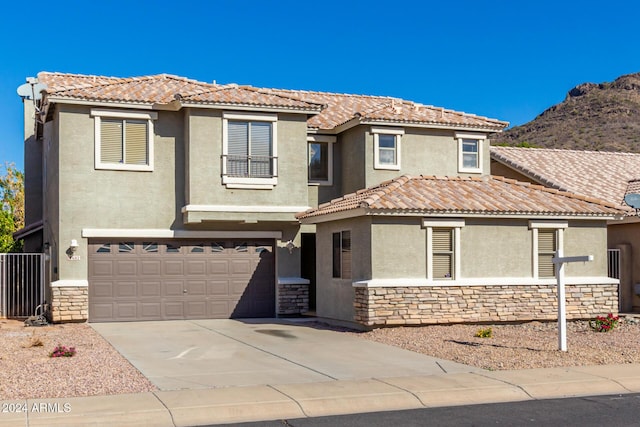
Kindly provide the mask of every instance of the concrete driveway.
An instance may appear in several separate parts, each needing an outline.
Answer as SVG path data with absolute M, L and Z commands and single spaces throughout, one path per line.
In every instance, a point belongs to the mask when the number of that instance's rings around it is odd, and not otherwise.
M 198 389 L 232 386 L 299 383 L 424 375 L 479 371 L 476 368 L 368 341 L 339 332 L 315 328 L 307 322 L 270 319 L 251 319 L 247 320 L 208 320 L 108 323 L 96 323 L 90 325 L 106 339 L 141 372 L 161 390 Z

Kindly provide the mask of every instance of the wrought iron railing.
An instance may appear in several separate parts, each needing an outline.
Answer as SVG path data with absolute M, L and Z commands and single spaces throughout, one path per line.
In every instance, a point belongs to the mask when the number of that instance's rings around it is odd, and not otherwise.
M 272 178 L 277 176 L 277 157 L 271 156 L 250 156 L 228 155 L 222 155 L 223 172 L 223 176 L 234 177 L 259 178 Z

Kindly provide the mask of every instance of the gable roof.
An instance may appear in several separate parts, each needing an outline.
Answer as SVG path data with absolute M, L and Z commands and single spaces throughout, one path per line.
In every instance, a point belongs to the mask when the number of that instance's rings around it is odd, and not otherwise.
M 298 219 L 313 222 L 319 217 L 342 212 L 353 211 L 353 216 L 377 214 L 469 216 L 564 217 L 590 217 L 606 219 L 622 215 L 624 211 L 604 201 L 497 176 L 475 177 L 449 177 L 423 176 L 413 177 L 405 175 L 390 181 L 341 197 L 297 215 Z
M 311 114 L 307 122 L 309 129 L 332 131 L 341 126 L 372 123 L 406 125 L 482 131 L 487 132 L 498 132 L 508 126 L 507 122 L 426 105 L 391 97 L 343 94 L 293 90 L 258 88 L 233 84 L 223 85 L 207 83 L 167 74 L 125 78 L 42 72 L 38 74 L 38 81 L 47 85 L 46 93 L 50 101 L 65 102 L 75 101 L 109 103 L 140 104 L 159 107 L 163 105 L 178 108 L 191 105 L 198 106 L 216 105 L 297 110 Z
M 629 181 L 640 176 L 640 154 L 634 153 L 604 152 L 554 149 L 524 148 L 493 146 L 490 149 L 492 159 L 501 163 L 537 182 L 549 187 L 589 196 L 606 201 L 610 204 L 620 207 L 626 206 L 623 200 Z

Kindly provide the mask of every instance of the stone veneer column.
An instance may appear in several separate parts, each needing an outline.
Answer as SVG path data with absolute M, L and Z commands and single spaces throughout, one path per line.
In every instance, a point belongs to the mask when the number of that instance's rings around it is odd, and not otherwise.
M 378 326 L 494 322 L 507 322 L 557 319 L 556 285 L 509 285 L 457 286 L 362 287 L 356 286 L 354 304 L 356 322 L 366 326 Z M 566 285 L 566 300 L 567 318 L 575 320 L 593 318 L 598 315 L 618 312 L 618 292 L 616 284 L 598 284 L 594 285 Z
M 84 285 L 75 285 L 57 284 L 54 282 L 51 286 L 51 293 L 52 299 L 50 307 L 50 320 L 55 323 L 68 322 L 75 322 L 86 321 L 88 318 L 88 286 Z
M 289 315 L 300 314 L 308 311 L 309 307 L 309 283 L 278 283 L 278 294 L 277 315 Z

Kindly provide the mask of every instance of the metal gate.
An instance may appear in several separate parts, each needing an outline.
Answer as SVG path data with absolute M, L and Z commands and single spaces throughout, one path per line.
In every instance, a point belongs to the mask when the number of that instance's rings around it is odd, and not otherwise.
M 21 318 L 33 315 L 36 307 L 44 302 L 44 255 L 39 253 L 30 253 L 28 254 L 0 254 L 0 318 Z

